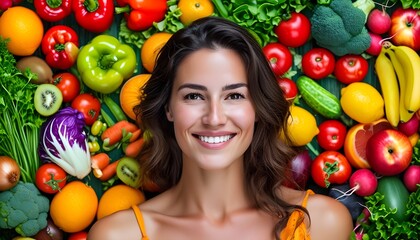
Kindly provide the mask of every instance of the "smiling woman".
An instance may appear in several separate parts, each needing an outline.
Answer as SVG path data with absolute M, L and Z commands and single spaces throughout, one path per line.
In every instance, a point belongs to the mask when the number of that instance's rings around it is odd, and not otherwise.
M 286 180 L 290 162 L 296 153 L 288 144 L 287 137 L 280 141 L 278 133 L 286 128 L 290 103 L 284 98 L 276 77 L 258 44 L 247 30 L 225 19 L 209 17 L 194 22 L 188 27 L 175 33 L 163 47 L 151 76 L 143 88 L 143 98 L 135 110 L 141 120 L 141 129 L 152 133 L 151 138 L 146 140 L 139 155 L 145 178 L 157 183 L 164 192 L 145 202 L 101 219 L 90 230 L 89 239 L 118 239 L 123 235 L 125 239 L 256 239 L 348 239 L 352 229 L 352 221 L 349 213 L 342 203 L 325 196 L 314 194 L 311 190 L 300 191 L 280 186 Z

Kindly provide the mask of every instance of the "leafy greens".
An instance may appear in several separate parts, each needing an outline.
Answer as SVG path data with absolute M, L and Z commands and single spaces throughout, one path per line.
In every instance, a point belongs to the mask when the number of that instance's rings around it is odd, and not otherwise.
M 36 170 L 38 169 L 40 162 L 38 154 L 39 131 L 40 127 L 44 120 L 35 110 L 33 96 L 37 85 L 30 82 L 34 74 L 25 75 L 16 68 L 16 61 L 13 55 L 7 49 L 7 40 L 0 38 L 0 131 L 0 155 L 6 155 L 17 161 L 21 171 L 21 181 L 34 183 Z

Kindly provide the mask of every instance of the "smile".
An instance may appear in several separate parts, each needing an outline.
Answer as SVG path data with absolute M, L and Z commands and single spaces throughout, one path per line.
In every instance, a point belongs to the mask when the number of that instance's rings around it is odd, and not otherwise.
M 234 135 L 227 135 L 223 136 L 198 136 L 198 138 L 202 141 L 206 143 L 214 144 L 226 142 L 227 141 L 234 137 Z

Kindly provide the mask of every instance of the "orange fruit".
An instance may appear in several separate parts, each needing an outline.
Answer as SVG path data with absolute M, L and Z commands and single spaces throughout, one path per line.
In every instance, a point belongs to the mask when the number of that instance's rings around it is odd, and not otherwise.
M 381 130 L 388 129 L 392 128 L 392 126 L 386 119 L 382 118 L 378 120 L 370 123 L 359 123 L 351 127 L 348 131 L 345 138 L 344 148 L 344 152 L 346 157 L 352 166 L 356 168 L 371 168 L 366 158 L 366 146 L 369 139 L 372 135 Z
M 181 12 L 180 20 L 184 25 L 188 25 L 192 23 L 194 21 L 198 19 L 206 17 L 212 15 L 214 12 L 214 6 L 211 0 L 180 0 L 178 4 L 178 6 Z
M 166 43 L 172 35 L 172 34 L 164 32 L 158 32 L 156 33 L 155 33 L 146 40 L 141 48 L 141 54 L 140 54 L 142 64 L 145 69 L 150 73 L 152 72 L 158 55 L 160 51 L 160 50 Z
M 127 209 L 131 207 L 132 205 L 136 205 L 141 203 L 145 201 L 145 197 L 141 190 L 136 189 L 124 184 L 118 184 L 120 185 L 115 185 L 108 189 L 104 193 L 99 201 L 99 204 L 97 214 L 97 218 L 100 219 L 118 211 Z
M 92 223 L 95 218 L 98 206 L 98 199 L 94 190 L 81 181 L 76 180 L 66 184 L 53 198 L 50 205 L 50 215 L 55 225 L 57 226 L 67 233 L 72 233 L 84 230 L 86 228 Z
M 0 36 L 5 39 L 9 38 L 10 40 L 7 46 L 9 52 L 15 55 L 20 56 L 28 56 L 33 54 L 37 49 L 39 47 L 43 37 L 44 31 L 43 24 L 39 16 L 32 10 L 28 8 L 21 6 L 9 7 L 1 16 L 0 19 Z
M 140 103 L 140 98 L 142 93 L 141 89 L 148 80 L 150 78 L 151 74 L 140 74 L 132 77 L 125 82 L 121 88 L 119 97 L 120 99 L 120 105 L 122 109 L 127 116 L 133 120 L 136 120 L 136 116 L 134 112 L 133 108 Z

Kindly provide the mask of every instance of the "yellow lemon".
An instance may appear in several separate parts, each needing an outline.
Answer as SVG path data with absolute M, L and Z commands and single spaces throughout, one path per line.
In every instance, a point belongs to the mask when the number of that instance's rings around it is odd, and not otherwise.
M 312 141 L 312 140 L 319 132 L 315 117 L 310 112 L 305 109 L 301 107 L 292 105 L 290 108 L 290 114 L 287 125 L 288 129 L 288 135 L 291 141 L 293 146 L 303 146 L 307 144 Z
M 381 95 L 378 90 L 371 85 L 367 83 L 363 82 L 354 82 L 345 87 L 341 89 L 341 97 L 340 101 L 343 111 L 350 117 L 354 120 L 360 123 L 369 123 L 378 120 L 384 116 L 384 101 Z

